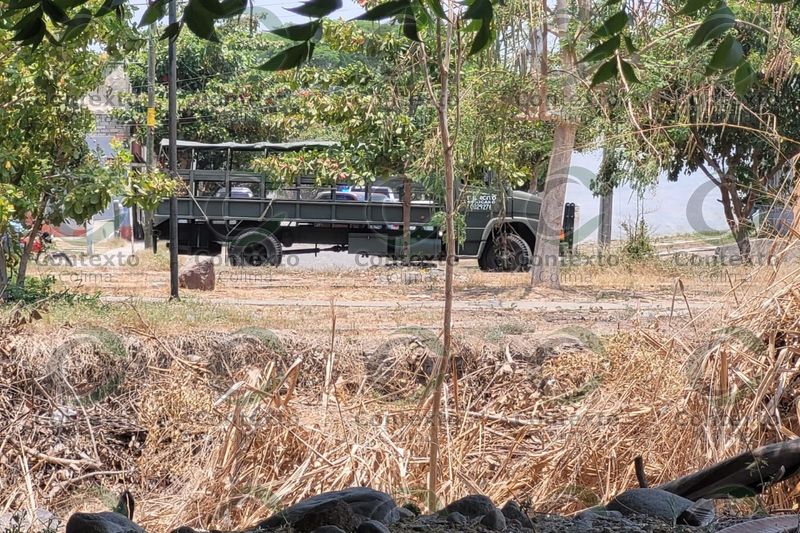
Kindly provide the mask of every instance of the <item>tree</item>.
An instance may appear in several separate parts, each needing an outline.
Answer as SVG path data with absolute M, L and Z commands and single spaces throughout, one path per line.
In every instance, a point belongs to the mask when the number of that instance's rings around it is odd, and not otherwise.
M 86 32 L 59 47 L 43 46 L 35 49 L 10 44 L 8 31 L 0 31 L 0 99 L 3 103 L 0 115 L 0 129 L 5 132 L 0 141 L 0 188 L 3 192 L 0 204 L 0 235 L 7 235 L 11 220 L 24 220 L 27 213 L 32 221 L 31 235 L 36 235 L 45 219 L 55 224 L 67 218 L 81 222 L 108 205 L 112 195 L 122 190 L 123 181 L 119 173 L 101 163 L 100 157 L 89 150 L 85 136 L 95 127 L 92 115 L 86 107 L 80 104 L 82 98 L 101 83 L 106 65 L 115 56 L 93 50 L 96 43 L 113 50 L 132 37 L 124 22 L 109 18 L 93 26 L 92 31 Z M 4 293 L 12 279 L 20 287 L 24 284 L 28 262 L 34 239 L 29 237 L 18 261 L 11 261 L 12 243 L 8 237 L 0 262 L 0 293 Z M 8 268 L 17 263 L 16 271 L 9 275 Z
M 677 28 L 653 22 L 661 13 L 657 7 L 643 17 L 630 18 L 632 28 L 620 29 L 613 39 L 619 41 L 619 36 L 642 43 L 637 51 L 639 78 L 597 79 L 603 67 L 596 72 L 594 82 L 620 86 L 620 94 L 626 113 L 618 116 L 630 131 L 626 141 L 641 154 L 645 154 L 674 180 L 683 172 L 699 170 L 719 188 L 726 219 L 744 257 L 750 255 L 749 236 L 755 206 L 769 195 L 767 184 L 774 182 L 800 150 L 800 124 L 797 117 L 797 76 L 787 58 L 798 55 L 798 13 L 785 6 L 767 10 L 755 8 L 751 2 L 732 2 L 724 7 L 737 22 L 720 26 L 715 36 L 709 34 L 709 21 L 718 20 L 712 16 L 701 24 L 691 23 Z M 689 58 L 679 53 L 686 46 L 698 46 L 707 41 L 712 45 L 698 50 L 698 57 Z M 753 70 L 753 79 L 743 80 L 738 73 L 732 79 L 726 73 L 733 69 Z M 607 49 L 602 54 L 615 55 L 616 64 L 623 65 L 618 51 Z M 596 47 L 583 58 L 594 62 L 599 56 Z M 679 22 L 686 8 L 674 19 Z

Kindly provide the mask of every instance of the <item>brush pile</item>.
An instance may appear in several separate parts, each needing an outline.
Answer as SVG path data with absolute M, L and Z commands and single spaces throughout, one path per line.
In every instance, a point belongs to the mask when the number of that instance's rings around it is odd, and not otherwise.
M 365 485 L 392 495 L 398 503 L 425 506 L 430 398 L 426 385 L 438 347 L 437 331 L 402 330 L 385 338 L 279 336 L 257 329 L 235 333 L 168 337 L 75 328 L 53 331 L 47 336 L 27 334 L 23 328 L 0 353 L 0 514 L 46 507 L 64 519 L 72 510 L 105 510 L 123 485 L 138 496 L 140 522 L 148 531 L 168 531 L 178 526 L 238 530 L 258 522 L 284 506 L 327 491 Z M 578 329 L 533 335 L 512 326 L 494 335 L 458 331 L 455 364 L 446 386 L 441 461 L 440 507 L 467 494 L 485 494 L 497 503 L 515 500 L 537 512 L 567 515 L 608 501 L 637 483 L 632 460 L 643 455 L 647 477 L 654 486 L 760 445 L 797 436 L 800 365 L 800 271 L 785 265 L 761 269 L 748 283 L 735 286 L 728 300 L 709 310 L 692 309 L 692 319 L 643 323 L 636 329 L 603 339 Z M 794 509 L 798 499 L 793 485 L 771 488 L 762 503 L 746 499 L 727 511 L 750 512 L 763 504 L 772 509 Z

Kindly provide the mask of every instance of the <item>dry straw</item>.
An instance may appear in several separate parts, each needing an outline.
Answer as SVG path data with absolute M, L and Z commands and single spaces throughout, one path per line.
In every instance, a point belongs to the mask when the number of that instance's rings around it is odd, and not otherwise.
M 81 345 L 72 350 L 55 349 L 76 333 L 65 328 L 46 337 L 29 334 L 23 325 L 5 339 L 0 376 L 0 513 L 43 506 L 64 514 L 75 509 L 105 509 L 110 494 L 126 485 L 137 496 L 140 521 L 151 531 L 165 531 L 180 525 L 224 529 L 243 528 L 265 518 L 279 507 L 323 491 L 363 484 L 390 492 L 398 499 L 424 505 L 431 401 L 425 385 L 435 354 L 435 337 L 407 330 L 386 340 L 340 335 L 315 338 L 282 338 L 280 343 L 215 334 L 158 338 L 140 327 L 136 336 L 121 334 L 124 355 L 110 363 L 103 347 Z M 571 512 L 599 503 L 636 483 L 633 459 L 642 454 L 648 479 L 654 485 L 755 446 L 797 436 L 800 315 L 800 272 L 789 259 L 796 242 L 788 239 L 774 249 L 784 262 L 755 269 L 750 282 L 733 286 L 730 294 L 708 309 L 692 306 L 692 317 L 645 321 L 635 328 L 578 349 L 568 343 L 516 331 L 487 341 L 475 332 L 459 331 L 455 362 L 443 394 L 439 502 L 445 502 L 469 493 L 483 492 L 500 504 L 513 497 L 543 512 Z M 790 509 L 797 499 L 790 484 L 771 490 L 764 504 Z M 98 381 L 110 385 L 98 393 Z

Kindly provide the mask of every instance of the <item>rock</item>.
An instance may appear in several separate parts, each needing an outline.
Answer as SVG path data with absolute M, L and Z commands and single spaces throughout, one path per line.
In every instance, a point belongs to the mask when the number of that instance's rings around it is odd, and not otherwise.
M 189 264 L 183 267 L 179 273 L 179 287 L 194 290 L 212 291 L 215 287 L 215 274 L 213 261 L 209 258 L 204 260 Z
M 390 533 L 389 529 L 382 523 L 375 520 L 368 520 L 362 523 L 356 528 L 356 533 Z
M 387 523 L 391 523 L 394 521 L 405 519 L 411 519 L 416 517 L 420 513 L 415 513 L 410 509 L 405 506 L 401 507 L 397 507 L 391 512 L 398 517 L 397 520 L 390 521 Z
M 311 533 L 347 533 L 339 527 L 329 525 L 325 525 L 317 528 Z
M 506 521 L 505 517 L 501 511 L 495 508 L 488 513 L 481 519 L 480 524 L 489 529 L 495 531 L 503 531 L 506 527 Z
M 455 501 L 446 506 L 445 510 L 448 514 L 454 512 L 458 512 L 469 518 L 473 518 L 486 515 L 490 512 L 497 509 L 496 508 L 489 497 L 482 495 L 470 495 Z
M 390 495 L 367 487 L 356 487 L 343 490 L 323 493 L 297 503 L 259 523 L 254 529 L 266 529 L 289 525 L 297 528 L 297 524 L 302 521 L 305 525 L 313 522 L 313 517 L 321 512 L 337 509 L 336 513 L 346 514 L 336 502 L 343 504 L 349 509 L 356 522 L 350 527 L 343 527 L 347 531 L 353 530 L 360 523 L 366 520 L 376 520 L 385 524 L 393 523 L 402 517 L 395 502 Z M 316 522 L 316 527 L 324 525 L 335 525 L 341 528 L 342 524 L 331 522 Z
M 402 509 L 403 508 L 409 511 L 415 516 L 417 516 L 421 514 L 421 510 L 420 509 L 415 503 L 411 502 L 407 502 L 402 505 Z
M 705 526 L 710 524 L 716 519 L 715 506 L 713 500 L 700 499 L 691 507 L 683 512 L 678 518 L 678 523 L 693 526 Z
M 114 512 L 86 513 L 79 512 L 73 514 L 69 519 L 66 525 L 66 533 L 145 533 L 145 530 L 140 526 L 121 514 Z
M 335 526 L 347 531 L 351 531 L 355 529 L 361 521 L 353 512 L 349 505 L 345 502 L 341 500 L 330 500 L 317 506 L 311 511 L 307 513 L 291 524 L 296 531 L 303 532 L 311 532 L 323 526 Z
M 447 515 L 446 519 L 448 523 L 456 525 L 467 525 L 468 521 L 467 517 L 460 513 L 456 511 L 451 513 Z
M 508 521 L 515 520 L 523 527 L 533 529 L 533 524 L 530 518 L 521 508 L 517 502 L 510 500 L 505 504 L 501 510 L 502 514 Z
M 606 506 L 609 511 L 619 511 L 624 517 L 638 514 L 657 518 L 670 524 L 703 525 L 710 523 L 714 519 L 713 505 L 710 509 L 707 501 L 701 501 L 696 504 L 690 500 L 663 490 L 647 488 L 638 488 L 629 490 L 617 496 Z

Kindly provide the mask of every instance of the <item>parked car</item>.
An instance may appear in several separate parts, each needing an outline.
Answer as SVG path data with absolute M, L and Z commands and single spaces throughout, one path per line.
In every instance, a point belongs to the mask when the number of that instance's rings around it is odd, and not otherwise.
M 365 201 L 365 192 L 350 192 L 336 191 L 335 196 L 335 201 L 357 201 L 361 202 Z M 390 201 L 384 194 L 372 192 L 370 201 L 375 202 L 383 202 Z M 316 195 L 315 200 L 330 200 L 333 198 L 332 191 L 322 191 Z
M 372 186 L 371 190 L 373 198 L 377 195 L 382 195 L 386 197 L 386 199 L 381 201 L 395 202 L 399 202 L 402 200 L 396 196 L 394 189 L 390 187 L 386 186 Z M 365 188 L 356 186 L 351 188 L 350 191 L 365 194 Z
M 231 191 L 230 198 L 254 198 L 254 193 L 247 187 L 239 186 L 231 187 Z M 225 190 L 226 189 L 222 188 L 216 192 L 215 196 L 219 198 L 225 198 Z

